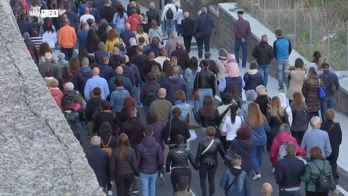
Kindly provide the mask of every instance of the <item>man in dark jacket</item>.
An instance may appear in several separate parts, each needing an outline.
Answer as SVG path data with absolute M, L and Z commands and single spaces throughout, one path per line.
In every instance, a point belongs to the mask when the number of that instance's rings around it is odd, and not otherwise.
M 88 79 L 90 79 L 92 76 L 92 71 L 90 67 L 89 66 L 89 59 L 86 57 L 84 57 L 81 62 L 81 68 L 79 70 L 77 74 L 77 80 L 78 90 L 82 96 L 84 93 L 84 91 L 85 85 Z
M 131 96 L 135 96 L 134 95 L 132 84 L 130 80 L 126 77 L 122 75 L 123 73 L 123 67 L 121 66 L 117 66 L 115 70 L 115 74 L 116 73 L 114 77 L 110 78 L 109 83 L 110 92 L 112 92 L 115 88 L 115 81 L 119 80 L 120 78 L 123 81 L 124 87 L 129 92 Z
M 148 126 L 144 131 L 144 137 L 141 143 L 137 145 L 136 150 L 137 157 L 139 162 L 139 166 L 140 178 L 142 186 L 142 195 L 156 195 L 156 181 L 158 173 L 164 165 L 163 153 L 161 148 L 159 144 L 155 140 L 152 129 Z
M 191 43 L 194 32 L 193 31 L 194 21 L 190 18 L 189 13 L 190 12 L 185 12 L 184 15 L 185 18 L 182 20 L 181 31 L 182 36 L 183 36 L 185 48 L 188 54 L 189 52 L 190 54 L 191 47 Z
M 243 18 L 243 17 L 244 12 L 241 10 L 238 11 L 237 12 L 238 16 L 238 20 L 234 23 L 235 45 L 235 54 L 238 65 L 239 63 L 239 51 L 241 46 L 242 48 L 242 67 L 244 68 L 246 67 L 247 55 L 248 55 L 247 46 L 248 45 L 247 40 L 251 33 L 250 25 L 248 21 Z
M 330 65 L 327 63 L 323 63 L 322 66 L 323 74 L 319 76 L 322 83 L 323 83 L 326 89 L 326 97 L 322 100 L 321 101 L 321 115 L 323 119 L 324 122 L 325 120 L 325 114 L 326 110 L 331 108 L 335 108 L 336 102 L 336 92 L 339 90 L 340 86 L 339 81 L 337 76 L 334 72 L 330 70 Z
M 201 15 L 197 18 L 196 23 L 194 26 L 194 32 L 197 43 L 198 49 L 198 57 L 201 58 L 203 57 L 203 45 L 204 43 L 205 51 L 205 52 L 209 52 L 210 50 L 210 39 L 214 25 L 213 20 L 208 16 L 206 7 L 203 7 L 201 10 Z
M 196 76 L 194 82 L 193 92 L 199 95 L 199 107 L 200 109 L 203 105 L 203 101 L 205 96 L 215 96 L 216 92 L 216 78 L 214 74 L 214 73 L 209 70 L 209 61 L 207 60 L 203 60 L 202 63 L 202 69 Z
M 140 98 L 143 105 L 143 108 L 145 112 L 148 112 L 150 105 L 157 97 L 157 93 L 160 88 L 160 84 L 157 82 L 156 77 L 156 76 L 152 74 L 148 74 L 150 75 L 147 75 L 147 80 L 142 89 Z
M 300 178 L 304 173 L 305 165 L 303 161 L 296 158 L 296 146 L 292 144 L 288 144 L 286 148 L 287 156 L 283 159 L 278 162 L 275 168 L 275 175 L 276 181 L 279 186 L 279 196 L 295 195 L 299 195 L 301 190 L 301 178 Z
M 150 2 L 149 5 L 149 9 L 146 13 L 146 15 L 148 19 L 148 21 L 149 25 L 151 21 L 154 20 L 156 21 L 159 26 L 160 24 L 160 16 L 159 12 L 156 8 L 156 6 L 154 2 Z
M 98 66 L 100 70 L 100 77 L 104 78 L 107 82 L 108 81 L 114 76 L 114 71 L 110 65 L 109 67 L 109 57 L 107 56 L 103 56 L 102 59 L 102 64 Z
M 171 57 L 173 56 L 177 57 L 177 64 L 183 69 L 181 70 L 185 70 L 188 66 L 190 58 L 187 52 L 188 51 L 185 51 L 183 47 L 183 43 L 181 42 L 177 42 L 176 45 L 176 50 L 175 50 L 171 53 Z
M 179 75 L 180 71 L 180 67 L 179 66 L 176 66 L 172 67 L 172 75 L 163 82 L 163 86 L 161 86 L 167 90 L 167 95 L 166 99 L 172 103 L 173 105 L 175 101 L 175 95 L 176 91 L 181 90 L 183 90 L 186 94 L 186 86 L 185 82 Z
M 268 44 L 268 39 L 267 35 L 263 35 L 261 38 L 261 40 L 260 44 L 256 46 L 252 52 L 252 55 L 256 60 L 259 66 L 259 68 L 258 68 L 263 77 L 264 82 L 264 86 L 267 87 L 269 71 L 269 67 L 270 63 L 273 58 L 273 51 L 272 47 Z
M 98 182 L 101 187 L 106 188 L 108 183 L 110 182 L 109 171 L 110 165 L 109 167 L 110 159 L 110 158 L 106 151 L 105 151 L 100 148 L 101 140 L 99 136 L 92 136 L 91 141 L 92 147 L 86 151 L 86 157 L 88 161 L 89 164 L 93 170 L 97 178 Z
M 130 38 L 136 38 L 135 33 L 130 30 L 131 27 L 129 23 L 126 23 L 125 26 L 125 31 L 122 33 L 121 34 L 122 41 L 123 39 L 125 44 L 126 44 L 126 48 L 129 48 L 130 46 L 130 41 L 129 43 Z

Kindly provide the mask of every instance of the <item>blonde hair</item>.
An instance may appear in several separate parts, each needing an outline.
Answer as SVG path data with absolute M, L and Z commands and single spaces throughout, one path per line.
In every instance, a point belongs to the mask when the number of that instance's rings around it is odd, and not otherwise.
M 248 107 L 248 112 L 247 121 L 248 125 L 252 128 L 256 128 L 262 126 L 264 123 L 264 117 L 260 109 L 258 104 L 254 103 L 250 103 Z
M 272 98 L 271 103 L 271 110 L 270 112 L 271 116 L 276 117 L 283 117 L 283 115 L 280 98 L 277 96 L 276 96 Z

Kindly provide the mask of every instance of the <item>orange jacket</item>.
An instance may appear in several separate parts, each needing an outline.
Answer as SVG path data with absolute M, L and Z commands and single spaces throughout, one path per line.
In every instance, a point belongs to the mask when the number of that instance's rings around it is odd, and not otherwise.
M 73 48 L 75 46 L 76 42 L 76 36 L 75 29 L 72 27 L 68 25 L 64 25 L 66 26 L 61 27 L 58 32 L 58 44 L 60 47 L 67 48 Z

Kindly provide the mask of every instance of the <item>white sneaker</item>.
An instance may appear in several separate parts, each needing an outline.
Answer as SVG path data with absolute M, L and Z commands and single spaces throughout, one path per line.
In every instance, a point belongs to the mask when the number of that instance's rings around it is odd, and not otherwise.
M 255 181 L 261 178 L 261 174 L 255 174 L 255 176 L 253 178 L 254 182 Z
M 272 171 L 273 174 L 275 172 L 275 168 L 273 168 Z
M 110 189 L 107 193 L 108 196 L 112 196 L 113 194 L 113 193 Z

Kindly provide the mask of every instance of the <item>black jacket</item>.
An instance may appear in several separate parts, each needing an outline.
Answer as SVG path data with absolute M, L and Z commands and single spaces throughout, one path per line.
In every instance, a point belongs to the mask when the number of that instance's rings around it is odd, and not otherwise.
M 143 104 L 143 105 L 148 106 L 150 106 L 151 102 L 157 99 L 157 95 L 158 91 L 160 88 L 161 87 L 159 83 L 155 80 L 156 81 L 147 81 L 144 85 L 141 92 L 141 96 L 140 97 Z
M 273 58 L 273 50 L 271 46 L 266 42 L 262 42 L 254 48 L 252 52 L 252 56 L 257 60 L 258 65 L 269 65 L 271 61 Z
M 334 95 L 336 92 L 340 87 L 339 81 L 337 75 L 331 71 L 329 70 L 325 70 L 320 76 L 321 81 L 325 86 L 327 95 L 330 96 Z
M 208 14 L 203 12 L 196 20 L 194 27 L 194 33 L 199 34 L 199 36 L 210 36 L 214 27 L 214 23 L 212 19 L 208 16 Z
M 169 121 L 166 127 L 165 135 L 164 137 L 168 144 L 176 144 L 176 138 L 178 135 L 182 135 L 185 139 L 185 142 L 191 136 L 189 130 L 187 123 L 178 119 L 174 118 L 170 123 Z M 170 142 L 169 140 L 170 137 Z
M 121 124 L 121 132 L 125 133 L 128 137 L 131 145 L 131 147 L 135 149 L 137 145 L 141 142 L 144 136 L 143 137 L 144 126 L 141 121 L 138 117 L 129 117 L 126 121 Z
M 203 155 L 202 154 L 202 153 L 209 145 L 212 139 L 210 138 L 205 138 L 200 141 L 199 140 L 198 148 L 195 160 L 195 162 L 197 165 L 198 166 L 203 165 L 212 167 L 213 165 L 210 163 L 214 162 L 216 167 L 218 164 L 218 160 L 217 158 L 218 152 L 222 158 L 225 159 L 225 153 L 220 140 L 216 138 L 214 138 L 214 141 L 212 145 L 207 152 Z
M 195 78 L 193 91 L 195 92 L 196 91 L 199 89 L 212 89 L 214 96 L 216 93 L 216 79 L 214 73 L 209 70 L 205 69 L 204 69 L 198 73 L 197 74 Z
M 241 156 L 242 160 L 242 166 L 241 164 L 242 169 L 248 173 L 252 170 L 251 154 L 253 149 L 253 144 L 252 146 L 251 140 L 240 140 L 239 138 L 235 138 L 237 139 L 234 139 L 230 147 L 226 152 L 226 156 L 228 157 L 228 156 L 230 157 L 226 159 L 232 158 L 234 154 L 237 154 Z M 225 163 L 228 167 L 232 167 L 231 165 L 231 161 L 229 160 L 228 159 Z
M 87 121 L 91 121 L 95 120 L 92 118 L 96 116 L 95 115 L 101 107 L 101 105 L 102 101 L 103 101 L 101 97 L 95 97 L 93 98 L 92 98 L 88 101 L 86 107 L 85 112 L 87 120 Z
M 276 181 L 280 188 L 287 188 L 300 187 L 301 185 L 301 180 L 300 176 L 304 174 L 305 166 L 304 162 L 298 159 L 294 156 L 293 155 L 291 156 L 287 156 L 283 159 L 278 162 L 275 168 L 275 177 Z
M 181 32 L 183 36 L 192 37 L 194 33 L 194 28 L 193 30 L 194 25 L 194 21 L 190 18 L 186 18 L 182 20 Z
M 106 187 L 107 184 L 110 180 L 110 174 L 109 170 L 110 166 L 109 167 L 110 160 L 109 156 L 106 151 L 104 151 L 98 146 L 92 146 L 91 148 L 86 151 L 86 157 L 88 161 L 89 164 L 93 170 L 97 178 L 98 182 L 101 187 Z
M 160 15 L 158 10 L 154 9 L 150 9 L 146 12 L 146 16 L 148 17 L 148 23 L 150 24 L 152 20 L 155 20 L 156 21 L 158 26 L 160 26 Z
M 195 169 L 195 164 L 194 159 L 190 151 L 185 148 L 184 145 L 179 145 L 169 151 L 166 163 L 166 171 L 170 172 L 170 167 L 175 168 L 173 167 L 184 168 L 189 168 L 189 164 L 188 161 L 190 161 L 191 165 L 193 165 Z
M 177 64 L 183 69 L 181 70 L 185 70 L 188 67 L 190 58 L 186 50 L 185 50 L 181 48 L 175 50 L 171 53 L 171 57 L 173 56 L 177 57 Z
M 138 175 L 138 162 L 134 149 L 130 148 L 126 149 L 126 159 L 124 160 L 121 159 L 120 154 L 120 150 L 121 149 L 118 148 L 114 149 L 111 157 L 110 170 L 111 181 L 112 180 L 114 180 L 116 175 L 116 177 L 120 175 L 130 175 L 135 174 L 133 175 Z
M 334 123 L 333 121 L 329 120 L 330 121 L 326 121 L 321 125 L 321 129 L 327 131 L 329 136 L 330 144 L 332 149 L 332 153 L 328 158 L 328 160 L 338 161 L 337 160 L 339 152 L 339 146 L 341 145 L 342 141 L 342 131 L 339 123 Z
M 244 75 L 243 79 L 245 83 L 244 89 L 245 91 L 250 90 L 256 90 L 256 87 L 260 85 L 263 85 L 264 83 L 263 78 L 260 72 L 258 72 L 255 74 L 251 74 L 248 72 Z

